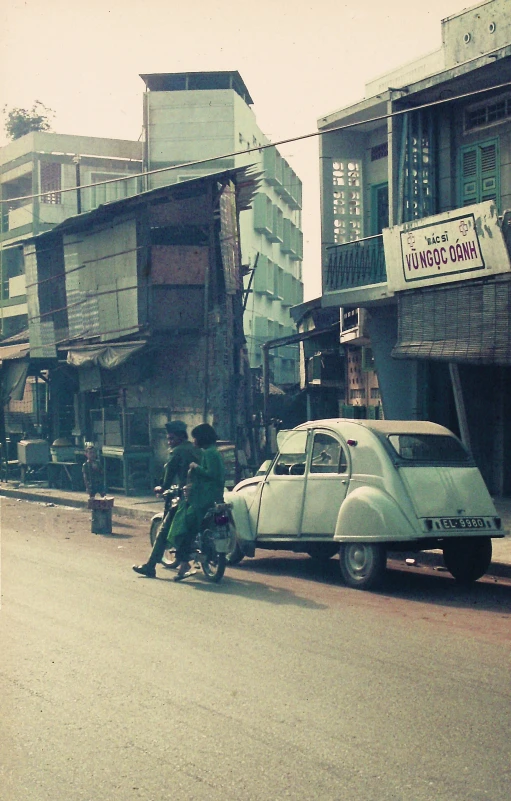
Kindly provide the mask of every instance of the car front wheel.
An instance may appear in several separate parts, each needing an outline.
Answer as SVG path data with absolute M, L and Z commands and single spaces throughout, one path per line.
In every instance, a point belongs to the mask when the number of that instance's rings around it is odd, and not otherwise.
M 386 547 L 382 543 L 368 544 L 362 542 L 341 544 L 339 554 L 341 575 L 344 582 L 348 587 L 359 589 L 373 589 L 380 585 L 385 573 L 387 557 Z
M 444 562 L 448 570 L 459 583 L 469 584 L 479 579 L 486 573 L 491 562 L 492 554 L 492 543 L 489 537 L 475 537 L 473 538 L 462 538 L 445 541 L 443 549 Z
M 227 554 L 227 563 L 232 566 L 240 564 L 243 559 L 245 555 L 240 545 L 236 542 L 232 551 Z

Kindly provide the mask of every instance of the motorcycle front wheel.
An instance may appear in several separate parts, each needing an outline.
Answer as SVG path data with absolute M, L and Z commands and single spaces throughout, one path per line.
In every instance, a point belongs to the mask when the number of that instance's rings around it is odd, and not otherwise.
M 217 553 L 214 538 L 212 531 L 206 530 L 202 534 L 202 555 L 201 564 L 203 572 L 209 582 L 218 583 L 222 578 L 224 574 L 226 565 L 226 553 Z

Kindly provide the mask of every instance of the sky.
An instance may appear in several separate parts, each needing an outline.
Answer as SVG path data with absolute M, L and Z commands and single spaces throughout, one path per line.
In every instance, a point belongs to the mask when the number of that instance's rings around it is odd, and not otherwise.
M 58 133 L 136 140 L 141 136 L 143 84 L 140 73 L 238 69 L 251 95 L 259 128 L 274 142 L 316 131 L 318 118 L 363 98 L 365 82 L 441 47 L 441 20 L 474 4 L 463 0 L 347 0 L 243 0 L 112 0 L 10 0 L 4 5 L 0 30 L 0 109 L 18 107 L 30 108 L 36 99 L 55 112 L 51 128 Z M 318 140 L 314 138 L 278 147 L 303 182 L 303 211 L 305 300 L 321 294 Z M 0 145 L 7 143 L 2 123 Z

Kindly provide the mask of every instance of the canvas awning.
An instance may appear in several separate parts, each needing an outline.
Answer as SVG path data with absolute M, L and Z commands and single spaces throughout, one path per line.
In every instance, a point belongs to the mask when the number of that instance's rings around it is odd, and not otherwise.
M 68 350 L 67 357 L 67 363 L 75 367 L 87 367 L 96 366 L 111 370 L 117 368 L 134 354 L 139 351 L 147 344 L 144 340 L 140 342 L 118 343 L 112 343 L 100 345 L 77 347 Z

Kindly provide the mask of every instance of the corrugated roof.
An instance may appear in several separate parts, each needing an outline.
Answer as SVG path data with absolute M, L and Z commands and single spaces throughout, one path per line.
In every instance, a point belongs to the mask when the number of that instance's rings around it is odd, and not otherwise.
M 152 200 L 169 196 L 184 199 L 197 194 L 201 185 L 224 179 L 231 178 L 236 184 L 238 207 L 239 211 L 248 209 L 256 193 L 263 173 L 256 172 L 254 165 L 250 165 L 209 174 L 154 189 L 148 190 L 129 197 L 116 200 L 103 204 L 92 210 L 69 218 L 54 227 L 49 231 L 28 238 L 23 242 L 28 242 L 58 233 L 77 231 L 85 229 L 95 222 L 103 222 L 116 216 L 121 212 Z
M 4 346 L 0 346 L 0 362 L 7 360 L 22 359 L 29 355 L 29 351 L 30 347 L 28 343 L 19 343 Z

